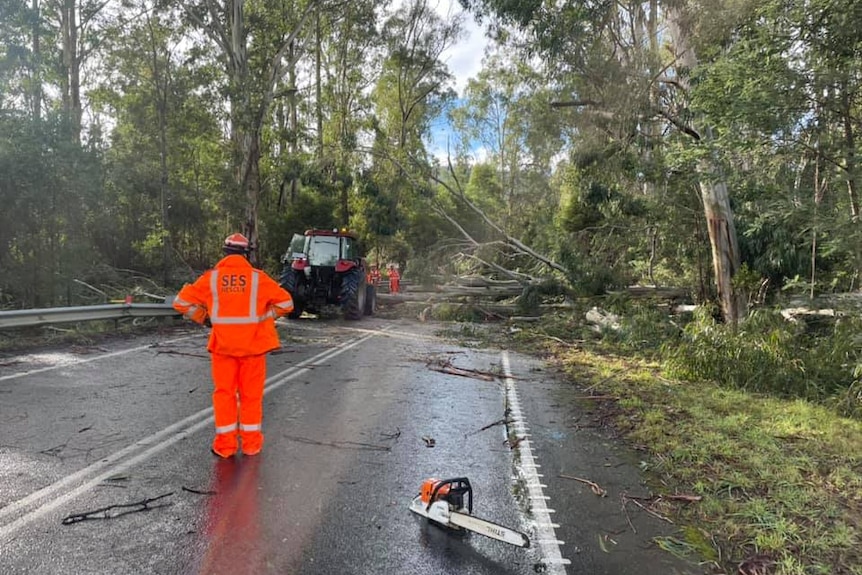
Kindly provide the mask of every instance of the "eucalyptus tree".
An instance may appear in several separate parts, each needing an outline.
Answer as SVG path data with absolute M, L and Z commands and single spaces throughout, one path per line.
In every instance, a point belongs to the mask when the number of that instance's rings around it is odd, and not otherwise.
M 395 148 L 408 153 L 423 149 L 422 137 L 428 130 L 429 123 L 440 111 L 444 99 L 453 95 L 447 84 L 452 78 L 441 58 L 445 50 L 453 45 L 460 37 L 463 23 L 459 16 L 452 17 L 447 21 L 439 16 L 427 0 L 412 0 L 403 4 L 383 25 L 383 39 L 388 53 L 383 65 L 383 71 L 376 88 L 376 97 L 381 126 L 386 136 Z
M 381 73 L 373 91 L 375 117 L 373 152 L 373 176 L 381 192 L 387 199 L 390 207 L 386 218 L 377 218 L 377 225 L 382 229 L 396 231 L 404 227 L 409 209 L 420 209 L 417 185 L 405 174 L 405 170 L 416 170 L 418 166 L 428 166 L 429 160 L 423 138 L 429 133 L 431 122 L 440 115 L 447 101 L 454 97 L 454 91 L 448 85 L 452 78 L 440 56 L 457 41 L 462 29 L 462 20 L 458 15 L 445 20 L 438 15 L 427 0 L 411 0 L 398 8 L 383 24 L 382 31 L 385 54 Z M 401 259 L 406 258 L 406 247 L 401 247 Z
M 104 39 L 104 33 L 108 20 L 106 8 L 110 2 L 103 0 L 40 0 L 33 0 L 33 8 L 37 10 L 42 29 L 53 42 L 51 46 L 42 45 L 40 49 L 40 57 L 50 64 L 52 75 L 59 84 L 63 114 L 68 127 L 68 135 L 72 142 L 80 142 L 83 128 L 84 99 L 82 93 L 82 76 L 89 62 L 93 61 Z
M 29 5 L 22 0 L 11 0 L 0 4 L 0 82 L 0 110 L 7 110 L 22 107 L 29 111 L 31 117 L 36 123 L 40 119 L 42 111 L 42 88 L 41 79 L 43 74 L 41 59 L 41 48 L 42 36 L 38 1 Z
M 862 101 L 862 7 L 859 3 L 846 0 L 822 0 L 789 7 L 778 4 L 775 9 L 785 8 L 793 24 L 794 47 L 784 54 L 790 66 L 802 73 L 807 105 L 801 111 L 802 119 L 813 118 L 810 129 L 817 167 L 812 187 L 815 206 L 835 204 L 834 229 L 825 246 L 824 254 L 837 251 L 843 254 L 845 266 L 851 270 L 851 281 L 842 281 L 833 274 L 833 280 L 848 289 L 858 287 L 862 268 L 862 217 L 860 213 L 859 166 Z M 816 233 L 812 233 L 811 288 L 813 293 L 815 284 Z
M 353 175 L 362 172 L 362 158 L 358 151 L 363 135 L 368 133 L 372 122 L 373 105 L 371 99 L 371 92 L 379 77 L 385 53 L 378 28 L 389 3 L 376 0 L 363 0 L 348 3 L 339 13 L 332 13 L 320 21 L 319 35 L 318 65 L 315 76 L 317 99 L 316 103 L 317 137 L 315 152 L 319 169 L 326 172 L 339 197 L 339 218 L 343 225 L 350 223 L 349 193 L 353 186 Z
M 57 4 L 11 1 L 0 6 L 0 39 L 2 64 L 0 74 L 0 130 L 4 135 L 0 150 L 4 166 L 0 198 L 4 206 L 0 223 L 5 254 L 1 261 L 10 295 L 24 305 L 51 305 L 69 298 L 71 277 L 79 268 L 90 269 L 97 263 L 89 249 L 87 221 L 98 205 L 97 194 L 100 181 L 100 167 L 97 149 L 83 146 L 79 138 L 81 109 L 72 99 L 72 81 L 63 50 L 71 41 L 68 36 L 77 35 L 75 63 L 79 66 L 90 54 L 92 36 L 86 32 L 97 18 L 98 6 L 76 20 L 74 26 L 57 16 Z M 66 11 L 80 9 L 84 4 L 69 1 Z
M 712 128 L 706 118 L 691 113 L 689 101 L 691 91 L 690 76 L 698 64 L 695 33 L 704 22 L 690 4 L 683 1 L 594 3 L 581 0 L 570 0 L 550 5 L 540 2 L 511 2 L 507 0 L 461 0 L 464 6 L 474 10 L 481 17 L 490 17 L 500 35 L 505 37 L 508 26 L 529 32 L 525 52 L 541 56 L 546 61 L 549 81 L 561 92 L 557 108 L 571 107 L 577 110 L 579 127 L 600 132 L 617 148 L 623 149 L 645 139 L 653 139 L 650 145 L 660 144 L 655 140 L 657 118 L 675 128 L 689 140 L 687 146 L 692 156 L 689 164 L 696 174 L 709 235 L 718 297 L 726 322 L 735 323 L 743 311 L 732 281 L 740 263 L 733 213 L 722 164 L 713 147 Z M 667 46 L 671 53 L 667 59 L 658 51 L 662 38 L 658 22 L 662 17 L 668 27 Z
M 204 0 L 196 2 L 181 2 L 189 21 L 215 44 L 227 79 L 227 96 L 230 113 L 231 137 L 233 142 L 236 191 L 245 196 L 246 206 L 243 230 L 256 247 L 258 243 L 258 215 L 261 187 L 259 168 L 261 153 L 261 133 L 269 119 L 277 87 L 304 52 L 295 43 L 309 36 L 306 22 L 323 0 L 297 0 L 293 2 L 277 2 L 273 0 Z
M 542 234 L 537 223 L 551 220 L 559 199 L 548 186 L 548 179 L 555 157 L 564 144 L 557 114 L 548 106 L 551 95 L 542 82 L 540 73 L 522 58 L 498 49 L 486 56 L 479 74 L 468 82 L 463 97 L 450 113 L 461 150 L 460 155 L 477 164 L 487 163 L 495 168 L 493 181 L 487 177 L 480 179 L 490 186 L 481 186 L 479 176 L 483 170 L 470 174 L 470 183 L 465 190 L 478 204 L 499 202 L 499 207 L 487 213 L 507 231 L 531 242 Z
M 116 14 L 110 32 L 111 42 L 106 46 L 98 84 L 88 92 L 92 108 L 111 125 L 105 159 L 104 209 L 97 217 L 96 246 L 113 265 L 160 275 L 167 286 L 175 279 L 176 262 L 180 260 L 197 269 L 210 265 L 222 229 L 212 224 L 243 210 L 243 202 L 225 191 L 230 189 L 229 160 L 223 153 L 219 91 L 221 86 L 216 63 L 201 47 L 189 42 L 179 19 L 179 11 L 163 3 L 140 0 Z

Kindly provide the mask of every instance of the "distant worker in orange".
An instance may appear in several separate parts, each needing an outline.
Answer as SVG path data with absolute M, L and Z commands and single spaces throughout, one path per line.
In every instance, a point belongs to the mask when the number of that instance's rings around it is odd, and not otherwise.
M 391 294 L 395 294 L 400 293 L 400 275 L 395 265 L 390 263 L 388 272 L 389 286 L 389 290 Z
M 214 389 L 212 396 L 215 424 L 215 436 L 212 443 L 212 453 L 224 458 L 233 456 L 241 446 L 243 455 L 255 455 L 261 451 L 264 440 L 262 425 L 264 383 L 266 378 L 266 354 L 281 346 L 274 322 L 276 317 L 290 313 L 294 307 L 291 295 L 263 271 L 253 268 L 248 259 L 250 249 L 249 240 L 242 234 L 236 233 L 227 237 L 223 246 L 225 257 L 192 284 L 185 284 L 174 301 L 173 307 L 187 318 L 203 325 L 208 319 L 212 327 L 207 347 L 211 354 Z
M 380 270 L 376 264 L 372 264 L 368 276 L 368 283 L 376 287 L 379 285 L 381 278 Z

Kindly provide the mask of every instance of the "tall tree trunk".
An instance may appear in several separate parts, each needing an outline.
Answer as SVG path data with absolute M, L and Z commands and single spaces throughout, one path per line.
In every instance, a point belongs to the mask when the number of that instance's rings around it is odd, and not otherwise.
M 718 299 L 725 322 L 735 326 L 744 313 L 742 301 L 733 284 L 733 278 L 740 266 L 740 256 L 728 189 L 717 158 L 709 157 L 698 160 L 696 167 L 712 253 L 713 267 Z M 668 10 L 669 27 L 679 71 L 678 75 L 680 83 L 687 92 L 689 88 L 689 74 L 698 64 L 692 41 L 692 21 L 684 6 L 674 6 Z M 695 130 L 700 136 L 700 144 L 709 148 L 714 140 L 712 131 L 703 117 L 695 117 L 693 121 Z
M 855 143 L 855 134 L 853 128 L 853 120 L 852 95 L 849 90 L 847 75 L 841 80 L 841 111 L 843 123 L 844 149 L 844 166 L 846 173 L 846 180 L 850 202 L 851 216 L 854 222 L 859 221 L 859 202 L 857 193 Z
M 41 30 L 41 20 L 39 0 L 32 0 L 31 7 L 33 14 L 32 43 L 32 75 L 33 79 L 32 94 L 32 115 L 34 123 L 38 126 L 41 122 L 42 94 L 42 79 Z
M 225 0 L 224 5 L 214 0 L 206 0 L 206 16 L 184 4 L 187 15 L 219 46 L 230 82 L 230 98 L 232 138 L 234 145 L 237 189 L 247 197 L 245 220 L 243 230 L 252 244 L 251 261 L 257 264 L 258 233 L 257 224 L 261 183 L 259 175 L 260 139 L 263 125 L 268 117 L 276 86 L 283 80 L 285 72 L 284 59 L 289 58 L 288 66 L 294 66 L 297 57 L 293 50 L 295 40 L 313 10 L 317 8 L 318 0 L 310 0 L 306 5 L 295 27 L 272 56 L 264 70 L 264 80 L 256 82 L 251 76 L 247 42 L 250 31 L 246 25 L 244 14 L 245 0 Z
M 61 24 L 63 44 L 63 58 L 64 76 L 62 84 L 63 91 L 62 96 L 65 117 L 69 127 L 69 136 L 72 142 L 80 143 L 82 112 L 80 94 L 80 68 L 81 64 L 78 51 L 77 0 L 64 0 L 61 12 Z
M 247 201 L 244 227 L 243 232 L 252 244 L 252 249 L 250 259 L 253 264 L 257 264 L 258 231 L 257 226 L 259 207 L 260 187 L 259 170 L 260 148 L 260 140 L 258 132 L 245 132 L 240 137 L 240 152 L 242 159 L 239 178 L 241 188 L 245 193 Z
M 160 56 L 162 45 L 158 39 L 158 33 L 151 17 L 147 14 L 151 44 L 151 64 L 153 76 L 153 94 L 156 104 L 159 138 L 158 146 L 160 167 L 159 190 L 161 217 L 162 271 L 164 285 L 169 285 L 170 256 L 171 250 L 169 219 L 169 192 L 168 145 L 168 99 L 170 66 L 170 57 L 164 57 L 164 70 L 161 65 Z
M 237 154 L 236 163 L 237 168 L 236 179 L 239 192 L 246 196 L 246 210 L 243 232 L 252 244 L 251 258 L 253 264 L 257 262 L 258 231 L 257 226 L 259 203 L 259 128 L 256 124 L 249 91 L 250 75 L 247 46 L 247 32 L 244 15 L 244 0 L 232 0 L 228 2 L 227 10 L 230 39 L 228 58 L 232 84 L 231 103 L 233 136 Z
M 818 141 L 816 149 L 814 167 L 814 223 L 812 226 L 812 236 L 810 262 L 810 287 L 809 296 L 812 300 L 815 296 L 816 276 L 817 233 L 818 229 L 817 223 L 818 217 L 818 209 L 822 196 L 820 192 L 821 188 L 820 166 L 821 164 L 821 154 L 818 134 Z
M 291 158 L 295 161 L 298 157 L 299 152 L 298 143 L 298 122 L 296 76 L 296 65 L 295 44 L 291 43 L 289 51 L 288 73 L 289 91 L 288 101 L 289 103 L 289 131 L 290 135 L 289 144 L 289 151 Z M 290 182 L 290 202 L 293 203 L 296 201 L 299 183 L 296 174 L 292 174 Z
M 322 83 L 321 75 L 322 71 L 322 44 L 321 29 L 320 10 L 319 6 L 316 12 L 315 33 L 315 107 L 317 131 L 317 146 L 316 155 L 318 159 L 323 157 L 324 142 L 323 127 Z

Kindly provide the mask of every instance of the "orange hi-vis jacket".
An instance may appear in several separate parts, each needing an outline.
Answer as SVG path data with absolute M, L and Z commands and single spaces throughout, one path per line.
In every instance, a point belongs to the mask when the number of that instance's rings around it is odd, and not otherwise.
M 256 269 L 242 255 L 227 255 L 192 284 L 186 284 L 180 291 L 173 303 L 173 307 L 187 318 L 202 324 L 209 317 L 212 328 L 207 348 L 210 353 L 239 357 L 264 354 L 279 347 L 279 338 L 275 329 L 274 318 L 291 312 L 294 307 L 292 296 L 265 273 Z

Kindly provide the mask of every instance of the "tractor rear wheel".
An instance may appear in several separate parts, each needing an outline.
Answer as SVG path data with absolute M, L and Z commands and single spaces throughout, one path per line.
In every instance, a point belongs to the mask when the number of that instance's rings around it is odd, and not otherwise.
M 340 300 L 344 314 L 345 319 L 352 320 L 357 320 L 361 318 L 366 305 L 365 275 L 360 268 L 356 267 L 343 274 Z
M 282 288 L 289 292 L 293 300 L 294 310 L 286 316 L 291 319 L 298 319 L 302 314 L 305 307 L 305 303 L 300 292 L 305 292 L 302 288 L 304 280 L 297 271 L 287 265 L 282 272 L 279 282 Z

